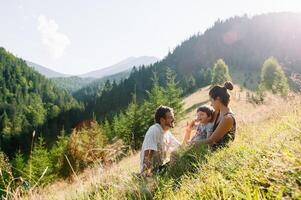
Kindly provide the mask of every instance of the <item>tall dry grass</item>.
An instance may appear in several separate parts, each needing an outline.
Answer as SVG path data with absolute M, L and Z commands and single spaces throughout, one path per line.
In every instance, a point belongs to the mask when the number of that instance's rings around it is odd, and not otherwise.
M 139 153 L 128 157 L 107 169 L 97 166 L 87 169 L 73 181 L 60 180 L 45 188 L 37 189 L 26 197 L 32 199 L 131 199 L 145 199 L 149 198 L 160 199 L 224 199 L 228 198 L 239 199 L 253 199 L 296 198 L 300 197 L 300 158 L 301 153 L 300 132 L 301 125 L 299 120 L 301 116 L 301 100 L 298 95 L 286 100 L 272 95 L 268 95 L 265 103 L 261 105 L 255 105 L 248 102 L 245 97 L 247 91 L 241 92 L 235 89 L 232 93 L 231 106 L 238 120 L 238 133 L 237 138 L 230 148 L 221 151 L 214 154 L 205 155 L 206 162 L 197 160 L 197 172 L 182 175 L 176 182 L 167 174 L 146 180 L 136 179 L 133 173 L 139 171 Z M 184 106 L 187 112 L 183 120 L 179 122 L 173 131 L 181 141 L 186 123 L 194 117 L 196 107 L 208 101 L 208 88 L 202 88 L 201 90 L 191 95 L 184 100 Z

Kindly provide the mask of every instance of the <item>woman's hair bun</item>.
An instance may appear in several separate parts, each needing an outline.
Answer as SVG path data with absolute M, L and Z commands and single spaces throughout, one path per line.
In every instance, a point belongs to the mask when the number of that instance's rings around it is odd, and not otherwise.
M 228 81 L 229 82 L 226 82 L 224 83 L 224 87 L 228 90 L 233 90 L 234 87 L 232 83 Z

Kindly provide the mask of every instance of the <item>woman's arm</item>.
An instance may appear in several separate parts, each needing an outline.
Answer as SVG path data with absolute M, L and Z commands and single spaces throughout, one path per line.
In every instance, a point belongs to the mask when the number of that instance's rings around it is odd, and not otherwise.
M 221 121 L 216 129 L 212 134 L 210 137 L 203 141 L 205 144 L 212 145 L 222 139 L 227 132 L 232 128 L 233 124 L 233 118 L 229 116 L 225 116 Z

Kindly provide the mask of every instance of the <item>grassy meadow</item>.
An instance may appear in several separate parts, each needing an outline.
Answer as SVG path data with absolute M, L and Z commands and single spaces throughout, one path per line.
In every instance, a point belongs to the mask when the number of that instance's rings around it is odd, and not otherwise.
M 212 153 L 204 146 L 195 149 L 183 150 L 177 164 L 158 175 L 152 178 L 143 179 L 136 177 L 134 173 L 139 171 L 139 152 L 134 153 L 115 164 L 107 168 L 100 166 L 96 163 L 94 167 L 87 169 L 82 174 L 75 174 L 72 180 L 60 180 L 44 188 L 38 188 L 23 196 L 14 196 L 15 198 L 24 199 L 301 199 L 301 99 L 299 95 L 294 94 L 285 99 L 271 95 L 266 96 L 265 104 L 257 105 L 249 102 L 246 97 L 246 90 L 242 91 L 238 87 L 232 92 L 231 107 L 236 115 L 238 126 L 236 139 L 229 147 Z M 180 141 L 183 136 L 186 123 L 194 117 L 196 108 L 200 105 L 208 102 L 208 86 L 183 99 L 186 115 L 176 125 L 173 132 Z

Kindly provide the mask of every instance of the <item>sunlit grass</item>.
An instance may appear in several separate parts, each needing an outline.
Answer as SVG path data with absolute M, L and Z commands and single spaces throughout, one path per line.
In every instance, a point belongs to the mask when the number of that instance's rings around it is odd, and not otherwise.
M 268 96 L 265 104 L 258 106 L 250 104 L 242 98 L 236 99 L 236 91 L 234 91 L 231 106 L 236 114 L 238 121 L 238 130 L 236 139 L 229 148 L 213 153 L 209 152 L 204 146 L 196 150 L 182 151 L 178 164 L 170 168 L 165 172 L 152 178 L 142 179 L 136 177 L 134 173 L 139 171 L 139 153 L 125 158 L 120 162 L 106 169 L 95 167 L 87 169 L 84 173 L 78 175 L 78 179 L 71 182 L 60 180 L 45 188 L 41 188 L 28 195 L 31 199 L 278 199 L 300 199 L 301 167 L 301 142 L 300 138 L 301 120 L 301 101 L 297 95 L 296 98 L 284 100 L 273 96 Z M 185 99 L 185 109 L 206 100 L 208 92 L 205 88 L 193 94 Z M 180 140 L 187 121 L 194 116 L 194 110 L 186 115 L 173 131 Z
M 208 158 L 208 162 L 200 166 L 197 175 L 183 178 L 181 182 L 181 188 L 173 193 L 175 199 L 265 199 L 280 199 L 284 198 L 293 199 L 297 199 L 301 198 L 300 177 L 301 179 L 301 163 L 300 159 L 301 153 L 301 133 L 295 129 L 300 129 L 301 127 L 298 123 L 300 116 L 292 116 L 288 119 L 273 119 L 247 127 L 241 129 L 239 138 L 230 148 L 219 151 Z M 251 129 L 256 132 L 250 132 Z
M 183 173 L 179 180 L 173 176 L 172 171 L 155 177 L 153 179 L 141 180 L 130 179 L 125 185 L 129 185 L 129 187 L 120 188 L 124 183 L 116 183 L 105 189 L 102 185 L 94 186 L 93 192 L 87 193 L 82 197 L 96 199 L 99 197 L 121 198 L 128 199 L 147 199 L 151 198 L 158 199 L 284 199 L 301 199 L 301 125 L 300 121 L 301 113 L 301 106 L 290 108 L 291 112 L 280 115 L 276 111 L 273 118 L 250 124 L 240 127 L 236 141 L 231 144 L 229 148 L 223 149 L 215 153 L 205 155 L 205 151 L 201 151 L 201 156 L 191 160 L 191 162 L 196 162 L 197 168 L 189 172 L 193 166 L 189 165 L 185 159 L 174 170 L 178 171 L 188 165 L 187 173 Z

